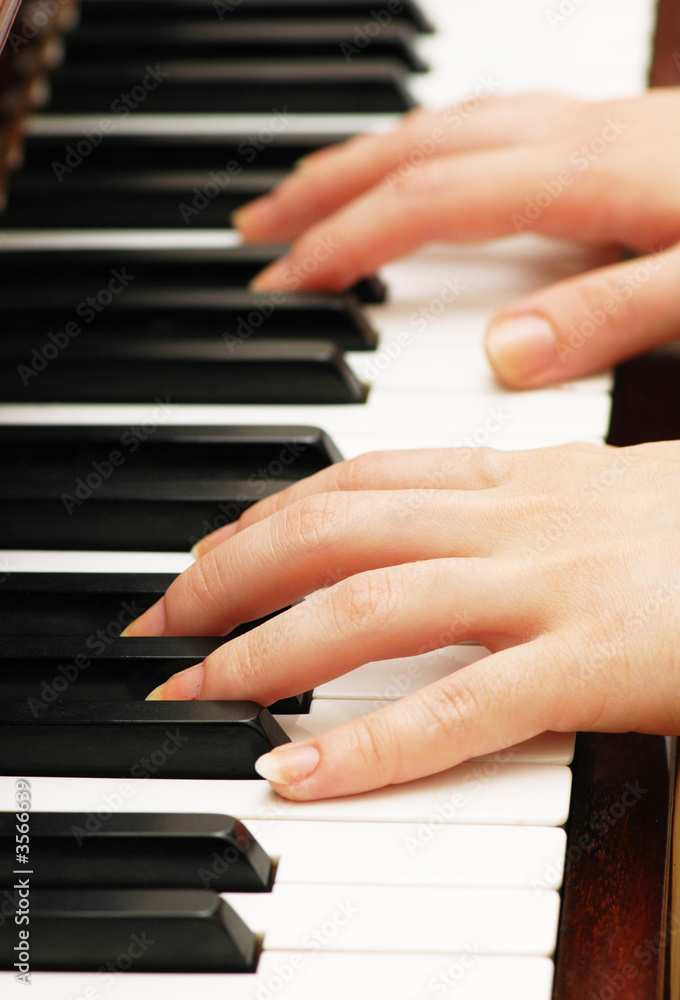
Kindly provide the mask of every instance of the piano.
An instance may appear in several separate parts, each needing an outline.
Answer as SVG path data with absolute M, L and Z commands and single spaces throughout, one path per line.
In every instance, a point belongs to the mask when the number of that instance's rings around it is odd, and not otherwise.
M 386 996 L 398 1000 L 454 995 L 464 1000 L 614 997 L 642 999 L 668 996 L 668 832 L 671 816 L 670 760 L 663 739 L 587 735 L 574 739 L 551 735 L 412 784 L 342 800 L 298 805 L 277 799 L 260 780 L 205 777 L 87 776 L 88 763 L 60 777 L 57 764 L 1 777 L 2 810 L 13 811 L 20 781 L 29 782 L 33 811 L 78 814 L 105 827 L 112 814 L 228 814 L 241 821 L 277 864 L 272 892 L 226 892 L 224 897 L 258 939 L 257 971 L 136 971 L 134 958 L 102 971 L 34 971 L 30 986 L 39 1000 L 110 997 L 140 1000 L 152 988 L 172 1000 L 192 991 L 217 999 Z M 224 191 L 242 200 L 272 183 L 292 164 L 279 156 L 286 144 L 297 152 L 367 129 L 385 129 L 413 101 L 435 106 L 470 96 L 469 109 L 496 92 L 554 87 L 589 99 L 637 92 L 644 87 L 655 22 L 653 2 L 546 5 L 478 0 L 474 7 L 437 0 L 388 5 L 371 7 L 355 2 L 292 1 L 82 0 L 80 24 L 51 78 L 52 98 L 26 122 L 25 163 L 9 179 L 0 253 L 5 276 L 6 364 L 15 363 L 23 329 L 12 317 L 24 311 L 53 332 L 79 298 L 59 287 L 69 274 L 106 273 L 132 259 L 156 275 L 198 261 L 198 271 L 245 252 L 215 211 L 219 203 L 187 157 L 191 145 L 210 151 L 262 147 L 254 171 L 232 171 Z M 251 449 L 280 427 L 280 441 L 318 442 L 309 426 L 323 429 L 327 461 L 376 449 L 440 446 L 520 448 L 606 438 L 610 423 L 612 378 L 607 374 L 532 393 L 512 394 L 496 386 L 483 355 L 481 335 L 487 318 L 509 298 L 592 265 L 597 255 L 563 243 L 523 236 L 474 248 L 434 247 L 383 269 L 388 301 L 375 281 L 346 302 L 288 302 L 300 329 L 307 309 L 334 310 L 365 338 L 338 362 L 317 347 L 294 355 L 341 370 L 343 387 L 369 384 L 368 396 L 329 403 L 105 398 L 41 398 L 41 378 L 30 401 L 6 394 L 0 404 L 1 439 L 10 457 L 13 436 L 116 429 L 159 444 L 178 427 L 183 439 L 244 427 Z M 17 533 L 23 544 L 7 545 L 0 566 L 9 593 L 20 574 L 48 573 L 55 582 L 43 605 L 71 613 L 58 588 L 68 574 L 168 577 L 190 563 L 181 546 L 107 539 L 59 548 Z M 462 644 L 420 657 L 367 665 L 314 691 L 309 711 L 272 712 L 283 732 L 294 739 L 365 711 L 485 654 L 478 646 Z M 180 295 L 167 279 L 106 302 L 92 323 L 91 342 L 128 323 L 133 332 L 164 307 L 158 335 L 182 359 L 170 313 L 208 325 L 219 310 L 247 318 L 268 305 L 216 295 L 211 305 L 185 282 Z M 135 70 L 146 68 L 144 33 L 158 24 L 159 58 L 181 63 L 185 43 L 195 90 L 163 88 L 162 74 L 141 86 Z M 287 362 L 271 341 L 236 334 L 223 343 L 226 360 Z M 42 11 L 38 5 L 3 4 L 10 40 L 18 47 Z M 292 104 L 250 106 L 262 78 Z M 235 110 L 221 114 L 205 85 L 211 69 Z M 29 300 L 25 278 L 32 268 L 49 293 L 49 304 Z M 339 69 L 325 54 L 340 41 L 357 49 Z M 92 355 L 72 336 L 74 362 L 97 364 L 101 340 Z M 23 91 L 28 106 L 41 100 L 38 74 Z M 0 975 L 7 996 L 23 988 L 9 969 Z M 67 5 L 54 1 L 55 27 L 68 24 Z M 349 107 L 337 82 L 352 73 Z M 365 43 L 379 25 L 384 51 Z M 112 105 L 126 87 L 134 107 Z M 176 169 L 157 174 L 170 149 Z M 221 63 L 215 52 L 229 41 L 233 48 Z M 371 83 L 380 92 L 375 109 L 367 96 Z M 276 489 L 285 480 L 270 474 L 265 489 Z M 15 140 L 7 154 L 16 165 L 21 158 Z M 48 363 L 50 339 L 36 345 Z M 319 109 L 314 85 L 330 103 Z M 116 348 L 129 359 L 130 339 Z M 288 63 L 275 54 L 288 43 Z

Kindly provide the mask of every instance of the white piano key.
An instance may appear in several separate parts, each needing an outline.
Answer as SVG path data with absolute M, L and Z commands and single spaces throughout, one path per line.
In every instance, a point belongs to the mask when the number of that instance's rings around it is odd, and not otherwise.
M 455 991 L 456 1000 L 487 1000 L 502 996 L 504 1000 L 550 1000 L 553 976 L 553 962 L 545 958 L 484 956 L 469 951 L 456 955 L 390 955 L 387 962 L 384 955 L 318 952 L 264 952 L 260 957 L 257 973 L 232 975 L 153 975 L 129 973 L 114 975 L 105 973 L 85 974 L 33 974 L 31 978 L 31 1000 L 148 1000 L 150 991 L 164 1000 L 184 1000 L 191 995 L 205 1000 L 349 1000 L 375 1000 L 377 995 L 394 1000 L 426 1000 Z M 0 985 L 4 996 L 25 996 L 25 988 L 16 982 L 11 973 L 0 973 Z
M 248 828 L 269 855 L 278 860 L 275 883 L 312 884 L 331 882 L 335 884 L 468 886 L 559 889 L 563 875 L 566 834 L 561 828 L 531 827 L 445 825 L 434 830 L 426 824 L 344 823 L 317 823 L 271 820 L 248 821 Z
M 484 888 L 466 889 L 431 886 L 424 889 L 411 886 L 337 886 L 275 884 L 271 893 L 228 893 L 223 896 L 254 932 L 263 933 L 265 950 L 304 951 L 311 950 L 398 953 L 448 953 L 467 950 L 485 954 L 551 955 L 555 947 L 560 903 L 559 895 L 551 890 L 493 889 Z
M 495 81 L 495 93 L 535 89 L 563 91 L 587 99 L 604 99 L 637 93 L 645 87 L 654 20 L 654 5 L 647 0 L 632 0 L 624 9 L 614 0 L 566 5 L 556 3 L 509 5 L 501 0 L 483 0 L 467 7 L 452 5 L 445 0 L 427 0 L 425 6 L 440 30 L 435 36 L 420 38 L 420 51 L 433 67 L 432 74 L 411 77 L 411 88 L 421 102 L 433 106 L 465 98 L 486 77 Z
M 90 551 L 0 550 L 0 575 L 9 572 L 38 572 L 59 573 L 63 572 L 126 573 L 182 573 L 194 560 L 188 553 L 138 552 L 106 552 Z
M 389 704 L 390 700 L 335 700 L 314 698 L 309 713 L 296 716 L 279 715 L 274 717 L 292 740 L 302 740 L 320 735 L 332 728 L 351 722 L 371 712 L 379 710 Z M 482 762 L 492 760 L 505 764 L 512 763 L 569 764 L 573 758 L 574 744 L 574 734 L 551 732 L 541 734 L 520 744 L 513 745 L 492 754 L 482 755 L 473 759 Z
M 606 432 L 610 406 L 608 397 L 583 393 L 576 402 L 558 390 L 548 389 L 498 396 L 492 393 L 409 392 L 407 396 L 381 391 L 378 385 L 364 405 L 305 406 L 301 405 L 252 405 L 180 406 L 164 399 L 164 405 L 171 407 L 172 421 L 187 424 L 210 423 L 264 425 L 321 425 L 342 448 L 341 439 L 349 437 L 358 441 L 365 435 L 374 438 L 379 434 L 386 448 L 404 447 L 403 441 L 418 435 L 428 435 L 436 428 L 462 446 L 512 447 L 513 438 L 529 438 L 546 445 Z M 2 404 L 0 408 L 0 423 L 78 423 L 132 425 L 152 421 L 155 405 Z
M 571 771 L 567 766 L 547 764 L 504 764 L 491 761 L 481 764 L 462 764 L 443 772 L 405 784 L 351 796 L 312 802 L 300 802 L 279 798 L 264 781 L 146 779 L 30 778 L 35 810 L 92 812 L 135 811 L 224 812 L 245 819 L 272 818 L 317 821 L 388 822 L 410 822 L 431 824 L 436 827 L 444 823 L 560 826 L 567 820 L 571 785 Z M 0 777 L 0 800 L 7 809 L 13 800 L 13 778 Z
M 121 135 L 186 135 L 231 137 L 272 129 L 272 123 L 281 124 L 282 114 L 218 114 L 214 113 L 196 114 L 150 114 L 142 112 L 116 122 L 115 133 Z M 384 131 L 398 125 L 399 116 L 390 114 L 338 114 L 292 113 L 285 110 L 286 132 L 325 137 L 330 144 L 338 137 L 364 131 Z M 28 133 L 36 135 L 70 135 L 97 129 L 102 116 L 96 115 L 46 115 L 36 114 L 31 117 L 28 124 Z
M 392 700 L 442 678 L 489 655 L 489 651 L 485 647 L 474 644 L 447 645 L 439 649 L 417 655 L 370 662 L 316 687 L 314 694 L 315 698 L 376 700 L 381 701 Z

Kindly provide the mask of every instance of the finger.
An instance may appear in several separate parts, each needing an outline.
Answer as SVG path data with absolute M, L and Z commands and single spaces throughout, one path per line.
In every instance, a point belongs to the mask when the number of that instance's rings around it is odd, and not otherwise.
M 677 337 L 680 331 L 680 248 L 676 248 L 605 268 L 561 282 L 508 307 L 494 318 L 487 332 L 486 348 L 489 359 L 499 379 L 509 386 L 523 388 L 543 385 L 595 372 Z
M 556 175 L 563 167 L 563 157 L 551 147 L 523 145 L 491 151 L 433 158 L 402 180 L 389 178 L 303 235 L 291 248 L 287 256 L 260 273 L 251 286 L 258 291 L 285 290 L 345 289 L 388 261 L 401 257 L 431 240 L 473 241 L 506 235 L 515 231 L 515 219 L 523 212 L 525 201 L 540 189 L 541 182 Z M 563 234 L 580 229 L 570 209 L 575 190 L 567 188 L 546 213 L 540 214 L 534 228 Z
M 274 191 L 239 210 L 232 218 L 245 240 L 253 242 L 290 242 L 311 226 L 370 189 L 391 171 L 401 180 L 429 157 L 546 139 L 563 127 L 564 117 L 582 105 L 572 99 L 560 95 L 540 94 L 494 98 L 487 92 L 470 98 L 458 105 L 443 111 L 416 111 L 404 117 L 398 128 L 386 134 L 360 136 L 312 154 Z
M 489 656 L 376 712 L 364 716 L 317 737 L 278 748 L 256 761 L 256 769 L 280 795 L 297 800 L 319 799 L 349 795 L 408 781 L 447 769 L 470 758 L 506 748 L 559 725 L 554 706 L 564 701 L 559 692 L 559 671 L 549 674 L 543 653 L 545 644 L 539 640 Z
M 198 558 L 250 525 L 263 520 L 293 503 L 316 494 L 343 491 L 441 489 L 480 490 L 497 486 L 506 478 L 515 462 L 511 453 L 480 447 L 453 449 L 426 449 L 367 453 L 350 460 L 337 463 L 259 502 L 246 510 L 237 521 L 223 527 L 201 539 L 191 551 Z M 527 462 L 527 452 L 522 457 Z
M 376 568 L 443 556 L 487 555 L 502 544 L 503 535 L 511 532 L 516 519 L 488 509 L 502 507 L 503 501 L 494 495 L 437 491 L 322 493 L 297 502 L 244 530 L 220 547 L 212 549 L 174 581 L 160 602 L 129 626 L 126 635 L 224 635 L 242 622 L 254 620 L 353 574 Z M 515 501 L 504 501 L 515 510 Z
M 493 650 L 532 638 L 540 626 L 542 597 L 534 581 L 535 574 L 529 565 L 518 567 L 512 560 L 437 559 L 360 573 L 324 590 L 273 619 L 221 646 L 202 663 L 172 677 L 153 694 L 159 700 L 177 700 L 199 696 L 205 699 L 247 699 L 269 704 L 340 675 L 368 661 L 415 654 L 474 637 Z

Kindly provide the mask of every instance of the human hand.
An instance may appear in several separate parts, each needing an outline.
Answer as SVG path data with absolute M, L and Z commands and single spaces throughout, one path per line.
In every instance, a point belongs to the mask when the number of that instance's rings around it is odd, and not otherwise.
M 500 380 L 513 387 L 533 387 L 588 374 L 680 335 L 680 188 L 676 166 L 680 156 L 680 93 L 675 89 L 659 89 L 634 99 L 589 103 L 549 94 L 486 98 L 470 113 L 460 106 L 441 112 L 417 111 L 406 116 L 398 128 L 388 135 L 364 136 L 313 154 L 275 192 L 248 205 L 233 218 L 247 242 L 294 241 L 287 256 L 258 276 L 255 287 L 261 290 L 343 289 L 382 265 L 432 240 L 475 241 L 527 231 L 631 250 L 647 256 L 565 280 L 508 305 L 494 317 L 487 333 L 487 354 Z
M 477 448 L 370 454 L 334 466 L 249 508 L 236 523 L 214 532 L 198 543 L 198 561 L 175 580 L 163 598 L 128 628 L 127 635 L 221 634 L 311 593 L 313 597 L 215 650 L 204 662 L 172 677 L 152 695 L 159 699 L 245 699 L 267 704 L 322 683 L 366 662 L 409 655 L 461 640 L 479 640 L 492 654 L 375 712 L 314 738 L 277 749 L 260 761 L 259 769 L 286 798 L 311 799 L 344 795 L 418 778 L 553 729 L 679 733 L 680 713 L 677 655 L 679 637 L 680 442 L 620 449 L 583 445 L 511 453 Z

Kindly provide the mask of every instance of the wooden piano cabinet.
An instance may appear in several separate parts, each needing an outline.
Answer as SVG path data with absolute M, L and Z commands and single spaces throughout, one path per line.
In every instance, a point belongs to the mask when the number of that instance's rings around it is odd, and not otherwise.
M 568 843 L 553 1000 L 671 1000 L 665 964 L 675 920 L 668 910 L 669 830 L 672 797 L 666 741 L 661 737 L 636 734 L 579 734 L 576 746 L 573 789 L 568 830 Z

